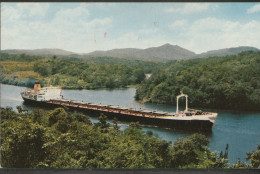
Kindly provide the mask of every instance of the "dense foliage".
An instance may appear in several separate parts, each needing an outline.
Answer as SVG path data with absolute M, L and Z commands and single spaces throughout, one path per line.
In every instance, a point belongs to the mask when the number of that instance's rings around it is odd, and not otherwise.
M 107 123 L 104 115 L 100 115 L 98 123 L 92 124 L 88 117 L 81 113 L 72 113 L 67 111 L 63 108 L 47 111 L 37 109 L 32 112 L 28 112 L 20 107 L 17 107 L 19 113 L 14 112 L 11 108 L 1 108 L 1 167 L 24 168 L 223 168 L 227 167 L 227 156 L 211 152 L 207 147 L 209 142 L 205 136 L 200 134 L 195 134 L 190 136 L 186 139 L 179 139 L 173 143 L 158 139 L 154 136 L 152 132 L 143 132 L 138 124 L 132 122 L 129 127 L 121 132 L 116 121 L 111 124 Z M 259 156 L 251 158 L 257 158 L 259 161 Z
M 46 61 L 36 62 L 34 65 L 33 70 L 49 80 L 49 83 L 53 85 L 59 85 L 68 88 L 85 88 L 89 89 L 98 88 L 112 88 L 125 87 L 128 85 L 140 83 L 145 77 L 143 70 L 139 68 L 135 69 L 122 65 L 112 65 L 89 63 L 77 62 L 61 60 L 48 60 Z
M 132 59 L 134 60 L 120 58 L 106 57 L 96 57 L 94 58 L 83 58 L 81 59 L 82 61 L 96 63 L 105 64 L 124 65 L 133 68 L 142 68 L 144 72 L 144 73 L 148 74 L 165 68 L 176 61 L 159 62 L 147 61 L 138 60 Z M 74 58 L 73 60 L 75 60 Z
M 250 160 L 253 168 L 260 168 L 260 145 L 257 146 L 257 151 L 254 151 L 247 154 L 247 160 Z
M 189 105 L 197 107 L 206 107 L 227 109 L 260 110 L 260 52 L 245 52 L 238 55 L 228 56 L 217 58 L 198 59 L 182 61 L 174 63 L 170 67 L 152 74 L 151 78 L 144 81 L 138 88 L 135 96 L 137 100 L 140 100 L 157 103 L 161 103 L 176 104 L 176 96 L 179 95 L 181 90 L 185 93 L 189 95 Z
M 115 58 L 108 58 L 102 57 L 93 59 L 67 58 L 69 57 L 59 58 L 55 56 L 51 58 L 42 57 L 25 55 L 26 54 L 18 55 L 1 54 L 1 74 L 0 78 L 2 83 L 24 86 L 31 86 L 36 80 L 41 82 L 42 84 L 47 85 L 61 86 L 67 88 L 83 88 L 87 89 L 106 88 L 116 88 L 125 87 L 129 85 L 136 85 L 145 79 L 145 73 L 150 73 L 156 70 L 165 68 L 168 64 L 164 63 L 148 62 Z

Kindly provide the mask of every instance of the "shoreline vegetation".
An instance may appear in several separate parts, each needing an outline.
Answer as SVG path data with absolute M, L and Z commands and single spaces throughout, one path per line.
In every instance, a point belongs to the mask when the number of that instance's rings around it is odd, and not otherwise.
M 129 127 L 122 131 L 114 119 L 112 124 L 106 122 L 106 115 L 100 115 L 98 123 L 92 123 L 87 115 L 81 113 L 68 111 L 66 108 L 58 108 L 48 111 L 40 109 L 35 109 L 31 112 L 24 110 L 21 106 L 17 106 L 17 112 L 14 112 L 12 108 L 0 108 L 1 124 L 1 166 L 7 168 L 91 168 L 127 168 L 131 169 L 144 168 L 177 168 L 182 169 L 191 168 L 214 169 L 251 169 L 260 167 L 260 145 L 258 145 L 257 150 L 247 153 L 247 159 L 249 163 L 240 162 L 240 158 L 234 165 L 229 165 L 228 160 L 228 144 L 223 152 L 211 152 L 208 147 L 209 141 L 203 134 L 194 134 L 186 138 L 181 138 L 173 142 L 168 142 L 155 137 L 151 131 L 144 132 L 138 123 L 130 123 Z
M 171 64 L 168 68 L 153 74 L 150 78 L 143 81 L 137 88 L 135 99 L 141 101 L 154 103 L 169 104 L 175 105 L 176 103 L 175 97 L 182 91 L 189 96 L 189 106 L 199 108 L 226 109 L 260 111 L 260 52 L 244 52 L 237 55 L 220 57 L 215 57 L 204 59 L 196 59 L 178 62 Z
M 131 87 L 136 87 L 136 92 L 135 99 L 144 103 L 148 102 L 161 104 L 176 105 L 175 97 L 182 91 L 189 95 L 189 106 L 199 108 L 206 108 L 219 109 L 260 111 L 260 52 L 243 52 L 237 55 L 218 57 L 205 58 L 166 62 L 154 62 L 104 57 L 85 59 L 81 58 L 65 57 L 32 56 L 23 54 L 19 55 L 11 55 L 4 53 L 1 54 L 1 73 L 0 77 L 1 83 L 20 86 L 33 87 L 34 82 L 38 81 L 44 86 L 60 86 L 66 89 L 117 89 Z M 152 74 L 149 78 L 145 78 L 145 74 Z
M 126 87 L 114 88 L 107 88 L 103 87 L 105 88 L 101 88 L 85 89 L 86 90 L 109 90 L 120 89 L 135 88 L 135 89 L 139 86 L 137 85 L 127 85 Z M 21 87 L 33 88 L 34 87 L 30 84 L 29 86 L 27 85 L 12 84 L 6 83 L 5 83 L 1 82 L 0 84 L 9 85 Z M 73 90 L 84 90 L 84 88 L 76 88 L 70 87 L 72 88 L 66 87 L 61 87 L 62 89 Z M 44 87 L 43 85 L 42 87 Z
M 3 84 L 10 84 L 20 86 L 32 87 L 35 81 L 39 81 L 44 86 L 59 86 L 68 89 L 96 89 L 107 88 L 105 89 L 123 88 L 139 84 L 145 79 L 145 73 L 151 73 L 156 70 L 165 68 L 167 65 L 166 63 L 148 62 L 137 60 L 131 60 L 102 57 L 94 59 L 68 58 L 69 57 L 57 58 L 56 56 L 50 57 L 31 56 L 23 54 L 21 55 L 10 55 L 2 52 L 1 57 L 1 74 L 0 79 Z

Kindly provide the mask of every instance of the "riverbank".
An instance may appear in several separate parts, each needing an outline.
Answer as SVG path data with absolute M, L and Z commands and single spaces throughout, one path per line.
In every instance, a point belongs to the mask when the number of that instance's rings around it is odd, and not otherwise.
M 97 88 L 84 88 L 74 87 L 58 86 L 61 87 L 63 89 L 79 90 L 85 90 L 83 89 L 88 90 L 114 90 L 123 89 L 132 88 L 136 88 L 139 86 L 137 85 L 127 85 L 126 87 L 112 88 L 107 88 L 103 87 Z M 0 85 L 3 84 L 7 85 L 11 85 L 21 87 L 33 88 L 34 82 L 36 82 L 36 80 L 35 80 L 28 85 L 26 85 L 26 81 L 30 80 L 28 79 L 23 81 L 21 82 L 23 83 L 18 83 L 20 82 L 16 81 L 12 83 L 8 82 L 10 83 L 1 82 Z

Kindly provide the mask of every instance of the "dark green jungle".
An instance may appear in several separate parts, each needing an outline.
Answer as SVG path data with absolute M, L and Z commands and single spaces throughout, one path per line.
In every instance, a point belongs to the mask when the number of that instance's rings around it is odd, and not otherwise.
M 36 109 L 31 113 L 17 106 L 18 113 L 13 111 L 12 108 L 1 108 L 1 166 L 5 168 L 238 168 L 243 169 L 256 168 L 260 167 L 260 147 L 258 144 L 258 150 L 247 154 L 247 158 L 250 163 L 243 163 L 239 160 L 232 166 L 228 166 L 228 144 L 224 152 L 211 152 L 208 148 L 209 141 L 204 135 L 198 134 L 194 134 L 184 139 L 179 139 L 175 142 L 169 142 L 156 138 L 151 131 L 144 132 L 138 123 L 131 123 L 127 129 L 121 132 L 116 120 L 111 124 L 107 123 L 105 115 L 100 115 L 98 123 L 93 124 L 85 114 L 67 111 L 65 108 L 57 108 L 53 110 L 47 111 Z
M 172 63 L 168 68 L 152 74 L 151 78 L 143 81 L 136 90 L 136 99 L 147 102 L 160 103 L 175 104 L 176 102 L 175 98 L 182 91 L 189 96 L 189 105 L 192 107 L 224 109 L 249 110 L 260 110 L 260 52 L 245 52 L 238 55 L 219 57 L 215 57 L 204 59 L 196 59 Z

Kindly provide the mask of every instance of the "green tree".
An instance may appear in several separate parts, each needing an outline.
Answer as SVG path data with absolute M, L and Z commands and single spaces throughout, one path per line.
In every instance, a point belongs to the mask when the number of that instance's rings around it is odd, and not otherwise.
M 22 112 L 16 113 L 10 108 L 0 109 L 1 123 L 1 164 L 3 167 L 18 168 L 23 168 L 27 167 L 32 168 L 227 168 L 228 160 L 224 158 L 225 155 L 209 151 L 208 146 L 209 140 L 203 135 L 199 134 L 195 134 L 183 139 L 179 139 L 173 143 L 162 140 L 154 136 L 152 132 L 143 132 L 140 124 L 136 123 L 131 123 L 127 129 L 120 131 L 116 121 L 111 125 L 107 123 L 105 115 L 100 115 L 98 123 L 92 124 L 87 116 L 81 113 L 76 112 L 72 113 L 63 108 L 57 108 L 48 112 L 40 110 L 35 110 L 31 113 L 26 114 Z M 248 155 L 253 167 L 259 167 L 258 153 L 260 148 L 258 146 L 258 151 L 254 151 Z M 233 167 L 238 168 L 245 167 L 239 160 Z M 226 155 L 228 149 L 226 147 Z
M 19 117 L 25 121 L 20 122 L 12 122 L 1 130 L 1 152 L 2 166 L 10 168 L 32 168 L 36 167 L 38 163 L 44 159 L 46 154 L 44 148 L 43 148 L 45 140 L 45 129 L 41 125 L 32 122 L 28 119 L 23 118 Z
M 51 126 L 55 124 L 56 129 L 64 133 L 69 129 L 69 125 L 71 122 L 71 118 L 65 110 L 64 108 L 56 108 L 56 109 L 50 112 L 49 115 L 49 125 Z
M 190 136 L 186 139 L 179 139 L 174 143 L 173 150 L 173 157 L 171 163 L 171 167 L 178 168 L 224 168 L 228 166 L 227 163 L 229 162 L 225 159 L 220 157 L 220 158 L 217 157 L 217 153 L 213 153 L 209 151 L 208 147 L 209 140 L 203 135 L 199 134 L 195 134 Z
M 247 165 L 247 164 L 240 161 L 240 158 L 238 158 L 237 162 L 231 166 L 231 168 L 238 169 L 246 169 L 250 167 Z
M 138 84 L 142 82 L 145 78 L 145 75 L 143 69 L 139 68 L 137 70 L 136 68 L 133 72 L 133 76 L 135 77 L 135 81 L 134 82 Z
M 257 146 L 257 151 L 254 151 L 247 154 L 247 160 L 250 160 L 251 162 L 252 167 L 255 168 L 259 168 L 260 166 L 260 145 Z

